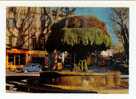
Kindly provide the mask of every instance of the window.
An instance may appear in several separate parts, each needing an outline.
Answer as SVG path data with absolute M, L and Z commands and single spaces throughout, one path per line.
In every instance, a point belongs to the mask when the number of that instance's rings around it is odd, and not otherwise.
M 16 55 L 15 60 L 16 58 L 16 65 L 20 65 L 20 55 Z
M 21 65 L 25 65 L 26 63 L 26 55 L 24 54 L 20 54 L 20 63 Z
M 13 54 L 9 54 L 8 60 L 9 62 L 9 64 L 14 64 L 14 55 Z
M 16 65 L 25 65 L 26 61 L 25 63 L 25 55 L 23 54 L 16 54 L 15 57 L 16 61 Z
M 44 57 L 32 57 L 32 63 L 35 63 L 44 64 Z

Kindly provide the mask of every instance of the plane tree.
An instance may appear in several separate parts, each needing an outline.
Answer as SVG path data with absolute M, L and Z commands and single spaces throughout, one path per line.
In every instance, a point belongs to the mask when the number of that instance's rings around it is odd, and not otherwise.
M 67 52 L 71 53 L 75 60 L 75 63 L 77 63 L 81 60 L 85 59 L 86 56 L 91 53 L 96 53 L 94 54 L 98 55 L 100 51 L 104 50 L 111 47 L 112 43 L 111 38 L 106 29 L 106 28 L 105 24 L 98 19 L 99 18 L 94 17 L 74 16 L 70 16 L 72 17 L 68 17 L 60 21 L 53 25 L 52 30 L 52 32 L 48 39 L 46 46 L 47 50 L 50 52 L 51 52 L 55 49 L 56 49 L 62 52 L 65 51 L 69 51 Z
M 8 7 L 6 10 L 7 18 L 6 16 L 7 24 L 7 29 L 6 27 L 7 33 L 6 32 L 7 38 L 7 43 L 8 41 L 7 47 L 14 47 L 19 48 L 32 49 L 45 50 L 45 44 L 47 40 L 49 33 L 50 35 L 51 30 L 51 26 L 56 22 L 62 18 L 65 17 L 72 15 L 74 12 L 75 8 L 65 8 L 59 7 L 61 8 L 55 7 L 37 7 L 39 8 L 33 7 Z
M 127 8 L 112 8 L 112 12 L 111 16 L 110 16 L 113 23 L 113 29 L 115 33 L 116 33 L 118 38 L 119 38 L 119 41 L 121 41 L 123 45 L 124 49 L 124 51 L 125 63 L 128 64 L 129 54 L 129 9 Z

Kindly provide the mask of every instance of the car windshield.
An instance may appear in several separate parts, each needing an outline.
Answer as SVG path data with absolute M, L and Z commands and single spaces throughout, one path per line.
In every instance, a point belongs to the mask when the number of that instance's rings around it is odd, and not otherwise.
M 41 65 L 37 64 L 30 63 L 26 65 L 26 67 L 29 66 L 27 67 L 32 66 L 39 66 Z

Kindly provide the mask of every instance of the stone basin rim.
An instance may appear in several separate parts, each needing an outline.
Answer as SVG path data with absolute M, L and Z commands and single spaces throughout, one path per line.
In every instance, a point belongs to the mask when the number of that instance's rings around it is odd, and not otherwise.
M 45 71 L 40 73 L 41 74 L 54 74 L 64 76 L 97 76 L 98 75 L 99 76 L 103 76 L 108 74 L 106 73 L 102 73 L 88 72 L 73 72 L 59 71 Z

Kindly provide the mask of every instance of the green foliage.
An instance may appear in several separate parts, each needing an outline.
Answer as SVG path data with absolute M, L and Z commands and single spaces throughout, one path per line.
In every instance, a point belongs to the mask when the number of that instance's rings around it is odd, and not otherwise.
M 100 45 L 104 43 L 107 47 L 111 46 L 111 38 L 107 33 L 103 33 L 103 31 L 101 29 L 94 27 L 90 28 L 63 28 L 62 31 L 63 29 L 64 36 L 62 41 L 67 44 L 73 46 L 76 44 L 80 44 L 82 41 L 82 44 L 86 46 L 87 45 L 91 45 L 93 44 Z
M 104 40 L 104 44 L 108 47 L 112 45 L 112 41 L 110 36 L 109 35 L 105 35 Z
M 99 29 L 96 29 L 95 32 L 95 44 L 97 45 L 101 45 L 104 41 L 104 37 L 102 36 L 106 35 Z

